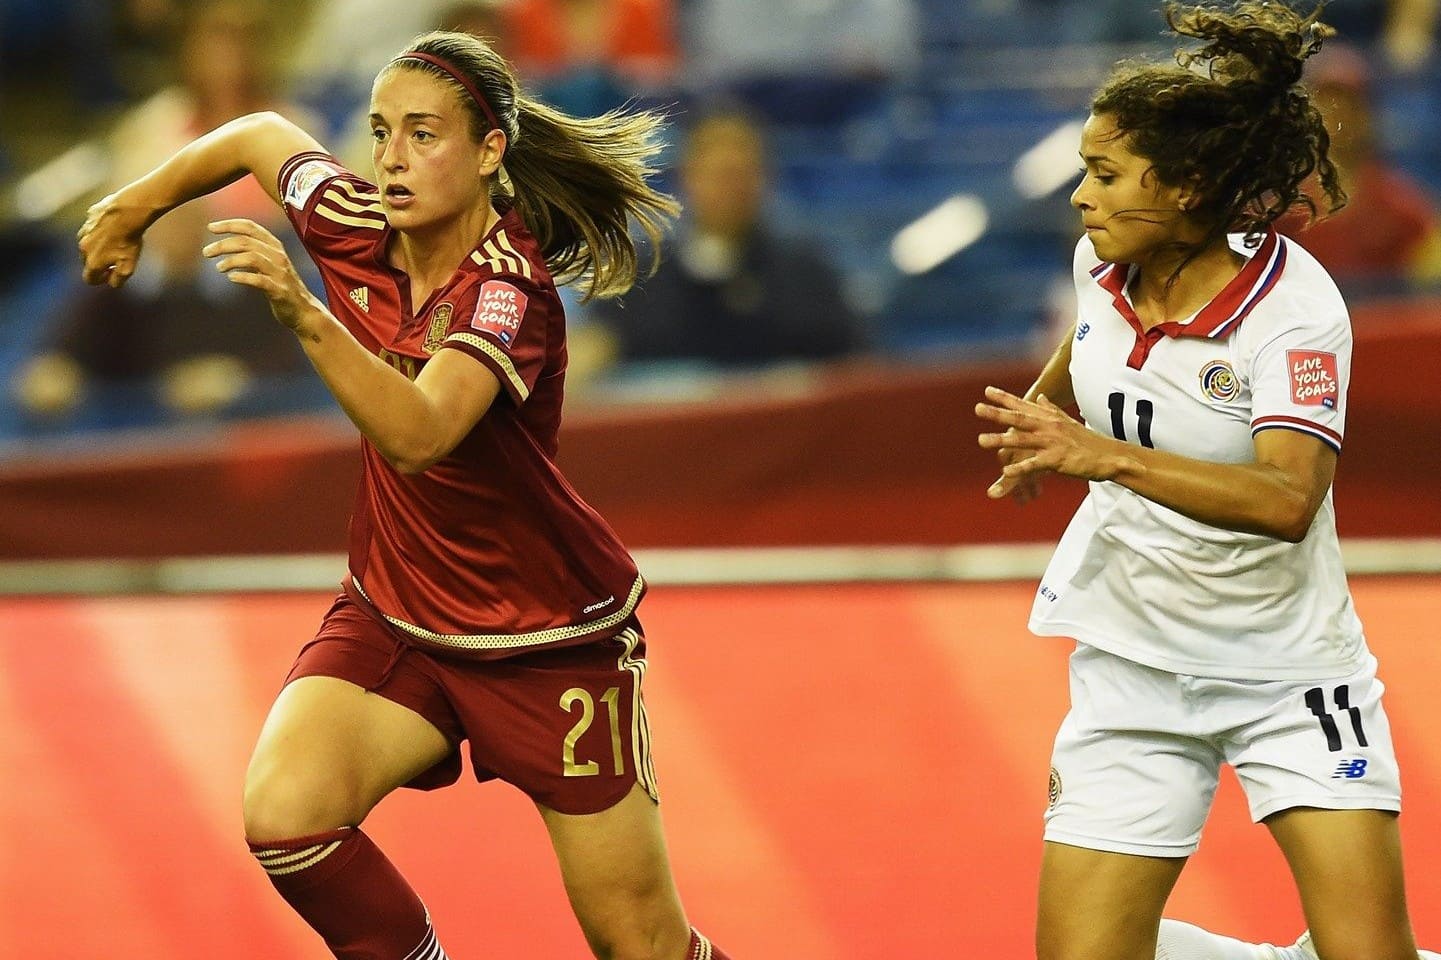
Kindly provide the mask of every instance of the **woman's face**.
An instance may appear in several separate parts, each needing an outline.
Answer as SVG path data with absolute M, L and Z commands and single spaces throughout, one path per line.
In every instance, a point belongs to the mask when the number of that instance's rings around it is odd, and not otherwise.
M 423 71 L 394 67 L 379 75 L 372 90 L 370 117 L 376 182 L 388 221 L 398 230 L 415 230 L 442 223 L 472 211 L 488 201 L 488 178 L 499 164 L 499 149 L 491 142 L 504 138 L 493 130 L 483 143 L 475 143 L 470 134 L 470 117 L 454 87 Z
M 1070 198 L 1101 261 L 1140 263 L 1160 247 L 1175 240 L 1188 223 L 1183 207 L 1186 196 L 1181 187 L 1163 185 L 1148 160 L 1130 151 L 1127 139 L 1109 115 L 1092 113 L 1083 127 L 1080 152 L 1084 165 L 1084 177 Z

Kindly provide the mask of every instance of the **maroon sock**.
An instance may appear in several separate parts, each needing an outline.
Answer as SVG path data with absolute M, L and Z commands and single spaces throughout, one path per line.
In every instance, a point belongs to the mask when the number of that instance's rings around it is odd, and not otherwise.
M 374 843 L 359 828 L 344 828 L 319 835 L 263 844 L 251 843 L 250 848 L 283 898 L 322 937 L 333 954 L 342 960 L 444 960 L 445 956 L 434 935 L 426 909 L 416 893 Z
M 731 960 L 727 955 L 692 927 L 690 943 L 686 956 L 686 960 Z

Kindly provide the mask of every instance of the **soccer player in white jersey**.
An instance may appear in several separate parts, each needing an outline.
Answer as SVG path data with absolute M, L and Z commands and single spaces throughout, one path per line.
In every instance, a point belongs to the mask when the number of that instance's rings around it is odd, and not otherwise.
M 1005 464 L 989 495 L 1032 497 L 1039 477 L 1052 472 L 1089 481 L 1091 490 L 1063 536 L 1034 601 L 1031 630 L 1077 640 L 1071 663 L 1071 707 L 1055 742 L 1039 896 L 1037 946 L 1039 960 L 1134 960 L 1157 951 L 1163 909 L 1208 815 L 1222 763 L 1235 767 L 1255 820 L 1265 823 L 1290 864 L 1311 929 L 1301 944 L 1266 951 L 1313 949 L 1324 960 L 1415 960 L 1417 952 L 1406 910 L 1399 833 L 1400 783 L 1375 665 L 1350 599 L 1337 543 L 1330 490 L 1344 431 L 1351 339 L 1347 310 L 1333 283 L 1311 255 L 1270 228 L 1314 173 L 1332 209 L 1344 202 L 1321 118 L 1299 83 L 1304 61 L 1332 30 L 1279 4 L 1246 0 L 1233 9 L 1167 4 L 1168 23 L 1179 36 L 1197 41 L 1172 64 L 1122 63 L 1097 93 L 1082 135 L 1083 178 L 1072 198 L 1086 231 L 1075 252 L 1078 320 L 1024 398 L 991 387 L 976 412 L 1000 429 L 979 437 Z M 1159 943 L 1171 959 L 1273 955 L 1225 953 L 1229 941 L 1190 927 L 1188 944 Z M 1085 422 L 1063 412 L 1074 402 Z

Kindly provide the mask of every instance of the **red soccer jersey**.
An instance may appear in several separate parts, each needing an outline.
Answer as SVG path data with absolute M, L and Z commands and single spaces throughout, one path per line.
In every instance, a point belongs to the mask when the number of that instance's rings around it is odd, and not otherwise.
M 508 211 L 449 279 L 413 315 L 407 275 L 387 264 L 386 253 L 391 234 L 376 187 L 323 153 L 303 153 L 288 160 L 278 175 L 285 210 L 323 277 L 330 309 L 362 345 L 413 379 L 439 349 L 461 349 L 497 377 L 503 390 L 476 426 L 447 457 L 420 475 L 401 475 L 363 438 L 363 474 L 350 526 L 349 587 L 383 617 L 422 645 L 483 659 L 578 642 L 616 629 L 632 615 L 645 588 L 634 563 L 606 522 L 575 493 L 554 464 L 567 358 L 563 309 L 536 242 L 514 210 Z

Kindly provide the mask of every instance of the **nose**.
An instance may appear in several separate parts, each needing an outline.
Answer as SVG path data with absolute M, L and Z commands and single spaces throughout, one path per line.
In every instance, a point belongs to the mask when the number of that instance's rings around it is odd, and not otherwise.
M 405 138 L 392 136 L 385 140 L 380 160 L 383 168 L 390 171 L 398 170 L 405 168 Z
M 1084 210 L 1089 209 L 1091 205 L 1083 192 L 1086 185 L 1084 178 L 1077 186 L 1070 196 L 1070 204 L 1078 210 Z

